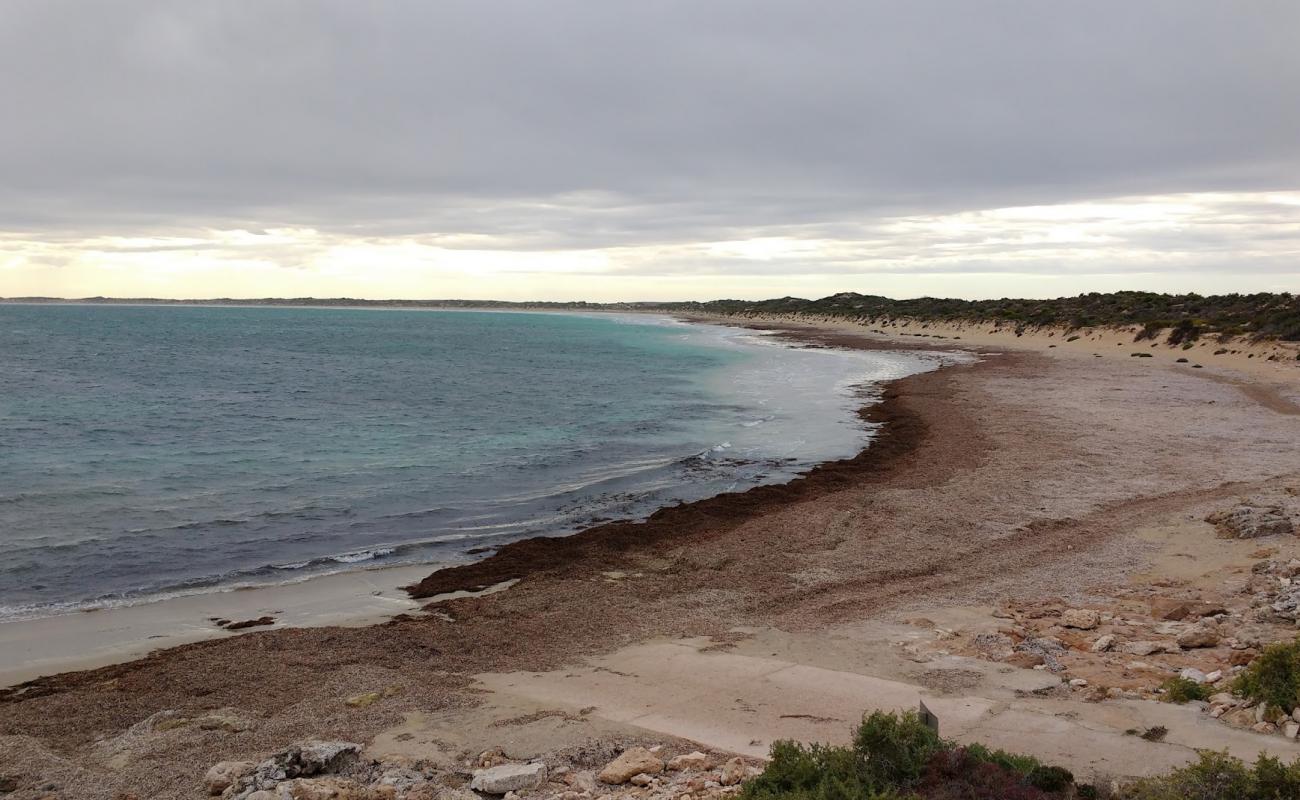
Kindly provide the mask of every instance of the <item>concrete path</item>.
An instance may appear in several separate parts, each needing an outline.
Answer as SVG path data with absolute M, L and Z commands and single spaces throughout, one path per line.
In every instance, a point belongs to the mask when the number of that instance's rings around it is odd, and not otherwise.
M 708 641 L 681 640 L 634 645 L 578 668 L 544 673 L 486 674 L 478 678 L 494 697 L 514 707 L 522 701 L 697 742 L 710 747 L 753 756 L 765 756 L 774 740 L 843 743 L 866 711 L 916 709 L 921 699 L 940 720 L 941 736 L 963 742 L 975 742 L 1032 755 L 1070 769 L 1084 779 L 1098 775 L 1135 776 L 1159 773 L 1193 760 L 1196 748 L 1223 749 L 1251 761 L 1262 750 L 1290 760 L 1300 754 L 1294 743 L 1227 727 L 1192 707 L 1145 701 L 1083 702 L 1077 699 L 1045 697 L 1060 680 L 1046 673 L 952 656 L 925 663 L 927 677 L 950 675 L 979 685 L 970 692 L 934 691 L 917 683 L 810 664 L 793 659 L 720 651 Z M 1164 742 L 1148 742 L 1129 732 L 1158 725 L 1169 728 Z

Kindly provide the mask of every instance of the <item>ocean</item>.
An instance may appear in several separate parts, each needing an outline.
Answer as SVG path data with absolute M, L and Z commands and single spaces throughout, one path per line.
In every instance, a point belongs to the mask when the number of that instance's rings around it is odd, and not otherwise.
M 640 315 L 257 307 L 46 305 L 0 305 L 0 552 L 0 620 L 37 617 L 78 609 L 300 579 L 341 570 L 414 563 L 449 564 L 477 558 L 501 543 L 528 536 L 563 535 L 603 521 L 644 517 L 662 506 L 788 479 L 822 461 L 850 456 L 865 446 L 872 432 L 855 414 L 876 383 L 933 367 L 926 356 L 785 346 L 755 331 Z

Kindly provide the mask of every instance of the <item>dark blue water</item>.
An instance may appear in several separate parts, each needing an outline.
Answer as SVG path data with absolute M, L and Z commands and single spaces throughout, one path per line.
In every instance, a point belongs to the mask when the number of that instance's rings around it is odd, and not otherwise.
M 665 320 L 570 315 L 329 309 L 0 305 L 0 597 L 0 618 L 47 613 L 80 605 L 263 582 L 363 565 L 463 560 L 471 550 L 527 535 L 566 533 L 605 519 L 642 516 L 662 504 L 787 478 L 816 461 L 852 454 L 868 435 L 852 415 L 851 384 L 910 371 L 915 366 L 768 345 L 730 329 L 679 325 Z

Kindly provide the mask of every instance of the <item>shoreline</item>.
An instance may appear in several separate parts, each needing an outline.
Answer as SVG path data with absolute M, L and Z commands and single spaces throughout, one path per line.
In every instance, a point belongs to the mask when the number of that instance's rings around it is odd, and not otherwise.
M 22 692 L 0 692 L 0 772 L 92 787 L 65 796 L 110 800 L 116 792 L 187 797 L 198 789 L 202 771 L 223 759 L 257 759 L 309 737 L 368 742 L 368 756 L 427 760 L 453 771 L 463 755 L 506 746 L 514 759 L 549 758 L 556 750 L 595 741 L 677 741 L 759 756 L 776 739 L 840 742 L 863 710 L 913 708 L 918 697 L 941 716 L 945 734 L 1059 762 L 1080 774 L 1147 775 L 1195 759 L 1195 747 L 1227 750 L 1252 759 L 1260 750 L 1285 755 L 1296 745 L 1281 738 L 1227 727 L 1199 710 L 1160 702 L 1137 690 L 1157 685 L 1172 665 L 1209 668 L 1221 650 L 1147 657 L 1145 668 L 1131 668 L 1132 654 L 1088 654 L 1089 639 L 1049 628 L 1068 643 L 1071 666 L 1120 696 L 1085 701 L 1072 676 L 987 659 L 970 651 L 979 634 L 1052 623 L 1029 598 L 1106 608 L 1127 591 L 1144 610 L 1151 592 L 1219 591 L 1249 569 L 1260 539 L 1223 546 L 1204 515 L 1253 496 L 1299 504 L 1295 415 L 1230 381 L 1205 380 L 1214 371 L 1174 368 L 1158 359 L 1066 357 L 999 346 L 974 363 L 921 373 L 893 382 L 885 392 L 888 438 L 882 434 L 865 451 L 877 464 L 824 469 L 774 502 L 731 499 L 698 515 L 669 508 L 661 536 L 622 534 L 541 547 L 535 563 L 526 545 L 498 567 L 466 568 L 427 588 L 472 588 L 521 569 L 522 580 L 499 593 L 458 599 L 429 598 L 430 611 L 360 628 L 283 628 L 179 646 L 143 659 L 29 682 Z M 147 732 L 157 713 L 197 716 L 223 710 L 250 720 L 249 728 L 226 733 L 181 726 Z M 796 326 L 811 343 L 850 342 L 876 349 L 936 349 L 932 340 L 892 343 L 864 331 Z M 1162 725 L 1167 741 L 1149 742 L 1124 730 Z M 574 560 L 552 558 L 549 547 L 573 548 Z M 1278 538 L 1270 545 L 1300 553 L 1300 544 Z M 349 702 L 364 695 L 381 698 L 363 707 Z M 1288 403 L 1296 385 L 1275 388 Z
M 301 627 L 376 625 L 401 614 L 418 613 L 434 596 L 475 594 L 523 577 L 533 570 L 562 567 L 567 560 L 591 557 L 590 546 L 626 548 L 647 535 L 656 540 L 679 525 L 678 536 L 690 536 L 701 522 L 711 524 L 724 515 L 745 519 L 820 490 L 816 487 L 853 480 L 881 434 L 874 434 L 853 457 L 819 462 L 784 483 L 765 484 L 662 507 L 643 517 L 604 523 L 559 536 L 541 534 L 489 547 L 490 553 L 468 563 L 365 566 L 283 583 L 229 587 L 114 606 L 73 609 L 47 616 L 0 621 L 0 692 L 41 678 L 120 664 L 166 648 L 232 636 L 213 622 L 219 619 L 242 621 L 271 616 L 276 622 L 254 628 L 268 630 Z M 793 347 L 813 346 L 886 352 L 943 352 L 931 346 L 865 345 L 860 341 L 845 342 L 824 334 L 785 330 L 771 337 Z M 857 383 L 853 391 L 880 395 L 850 412 L 863 424 L 882 425 L 895 419 L 887 409 L 888 387 L 900 379 Z M 687 323 L 772 331 L 768 328 L 711 320 L 690 320 L 674 315 L 658 315 Z M 432 310 L 480 310 L 516 313 L 513 309 L 427 309 Z M 560 310 L 546 313 L 582 314 L 578 311 Z M 949 368 L 941 361 L 935 369 Z

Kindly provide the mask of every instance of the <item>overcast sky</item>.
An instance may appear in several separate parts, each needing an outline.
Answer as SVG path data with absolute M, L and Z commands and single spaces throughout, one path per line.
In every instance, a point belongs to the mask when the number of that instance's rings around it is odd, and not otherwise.
M 896 296 L 1051 296 L 1126 288 L 1208 292 L 1300 289 L 1300 2 L 1236 0 L 782 2 L 671 1 L 369 2 L 4 0 L 0 14 L 0 296 L 328 296 L 607 300 L 824 295 L 847 290 Z

